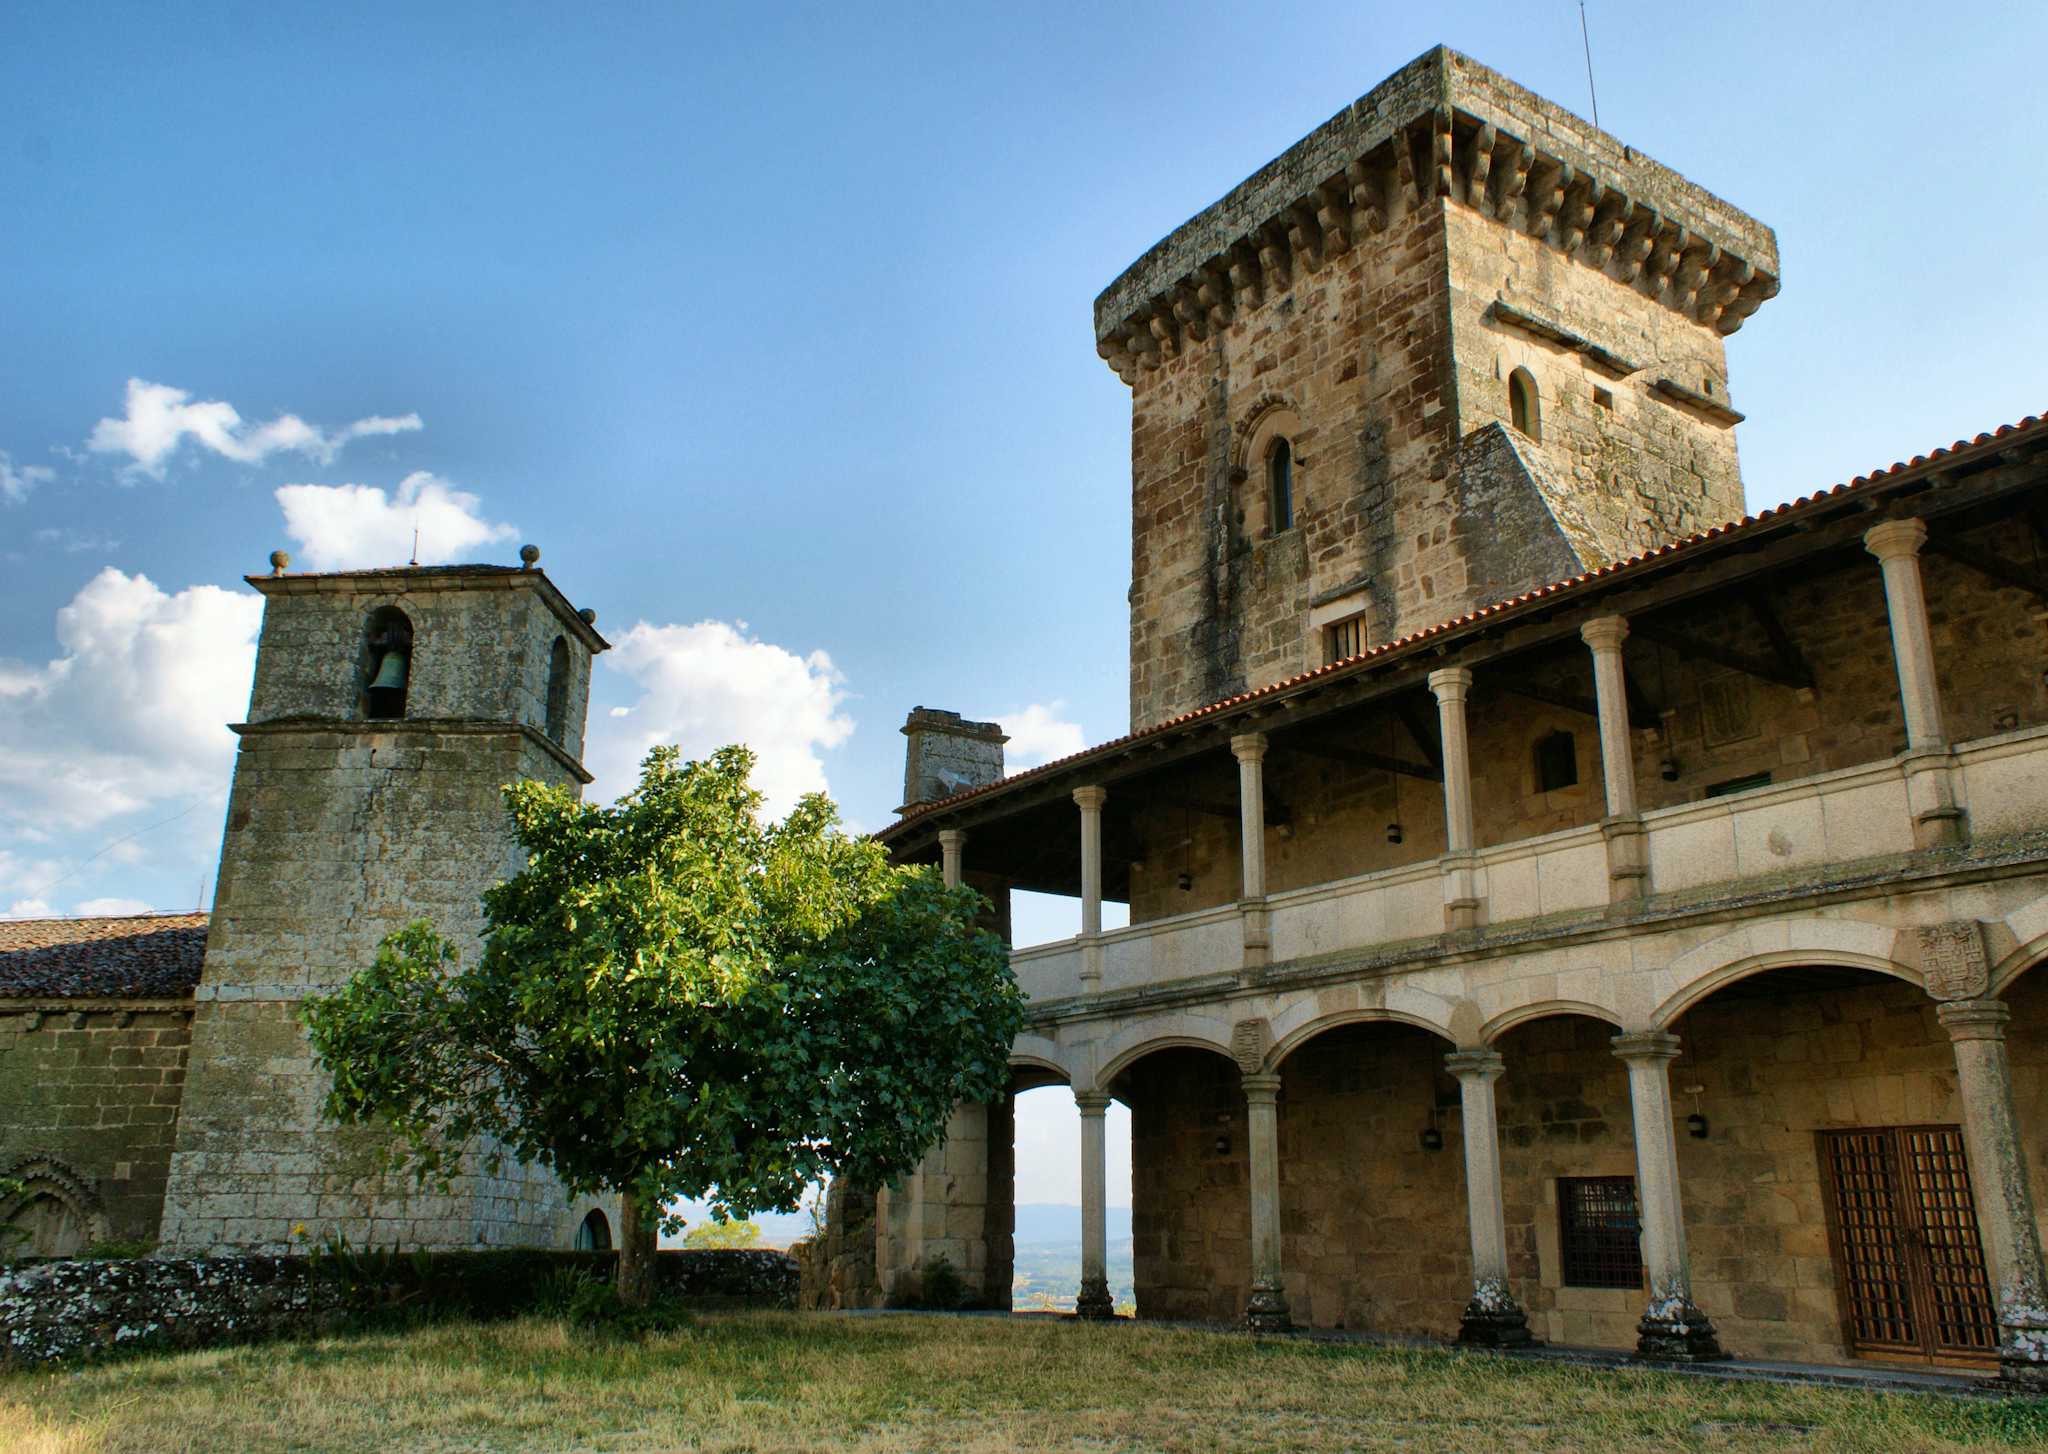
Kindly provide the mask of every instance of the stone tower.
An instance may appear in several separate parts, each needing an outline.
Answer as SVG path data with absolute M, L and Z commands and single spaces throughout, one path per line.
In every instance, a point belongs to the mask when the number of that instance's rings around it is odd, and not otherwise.
M 1099 352 L 1133 389 L 1132 728 L 1322 665 L 1533 587 L 1620 560 L 1743 513 L 1723 339 L 1779 287 L 1771 230 L 1619 141 L 1464 56 L 1438 48 L 1410 64 L 1153 247 L 1100 295 L 1094 308 Z
M 446 1194 L 417 1192 L 408 1178 L 377 1173 L 374 1138 L 318 1119 L 325 1086 L 296 1017 L 304 996 L 331 989 L 371 963 L 382 937 L 414 919 L 429 919 L 470 957 L 479 952 L 482 892 L 517 869 L 519 858 L 499 789 L 516 778 L 579 785 L 590 781 L 581 760 L 591 658 L 608 645 L 532 561 L 524 568 L 475 565 L 309 574 L 276 573 L 248 580 L 266 599 L 248 720 L 234 727 L 240 739 L 161 1236 L 179 1250 L 282 1249 L 299 1222 L 315 1237 L 338 1230 L 355 1242 L 430 1247 L 564 1243 L 574 1227 L 559 1184 L 543 1172 L 512 1166 L 493 1179 L 472 1168 Z

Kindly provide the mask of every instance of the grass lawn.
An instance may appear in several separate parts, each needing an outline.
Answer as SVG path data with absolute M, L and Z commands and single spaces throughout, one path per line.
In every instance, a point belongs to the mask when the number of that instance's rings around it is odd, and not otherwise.
M 2048 1404 L 1725 1383 L 1642 1372 L 1610 1373 L 1441 1352 L 1308 1343 L 1169 1329 L 923 1317 L 853 1319 L 744 1314 L 703 1318 L 688 1330 L 635 1343 L 597 1341 L 544 1318 L 135 1359 L 80 1370 L 0 1375 L 0 1448 L 12 1454 L 98 1454 L 102 1451 L 585 1451 L 1067 1451 L 1115 1451 L 1590 1450 L 1928 1450 L 2048 1447 Z

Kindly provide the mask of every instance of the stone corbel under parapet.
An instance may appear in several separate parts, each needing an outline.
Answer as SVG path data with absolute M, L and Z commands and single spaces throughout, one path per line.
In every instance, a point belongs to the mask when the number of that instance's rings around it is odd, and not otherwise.
M 1745 257 L 1736 237 L 1708 235 L 1697 220 L 1673 215 L 1649 199 L 1629 196 L 1622 178 L 1600 177 L 1590 159 L 1561 155 L 1473 110 L 1439 107 L 1361 138 L 1364 148 L 1327 174 L 1305 177 L 1290 197 L 1264 196 L 1265 218 L 1249 221 L 1219 248 L 1172 277 L 1162 274 L 1150 257 L 1128 271 L 1098 302 L 1098 351 L 1126 381 L 1177 356 L 1184 336 L 1199 343 L 1210 328 L 1228 326 L 1218 310 L 1240 312 L 1289 291 L 1299 274 L 1311 274 L 1359 240 L 1383 232 L 1393 218 L 1441 197 L 1536 238 L 1584 265 L 1603 271 L 1706 327 L 1728 335 L 1777 291 L 1776 257 Z M 1112 317 L 1101 310 L 1142 273 L 1153 288 L 1148 299 L 1134 299 Z M 1710 401 L 1709 414 L 1732 412 Z

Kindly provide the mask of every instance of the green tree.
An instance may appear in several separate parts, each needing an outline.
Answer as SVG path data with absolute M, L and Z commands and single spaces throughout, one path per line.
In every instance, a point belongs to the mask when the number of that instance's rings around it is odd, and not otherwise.
M 694 1250 L 751 1248 L 759 1244 L 762 1235 L 760 1227 L 751 1220 L 721 1220 L 714 1218 L 688 1228 L 683 1235 L 683 1247 Z
M 651 1298 L 656 1228 L 680 1225 L 659 1211 L 675 1199 L 709 1199 L 718 1217 L 794 1208 L 807 1185 L 854 1167 L 870 1183 L 905 1173 L 938 1138 L 955 1103 L 1001 1095 L 1023 1004 L 999 939 L 975 925 L 987 902 L 969 888 L 946 888 L 931 869 L 892 866 L 880 845 L 841 833 L 830 801 L 812 794 L 779 823 L 762 821 L 749 750 L 729 746 L 696 763 L 665 747 L 648 755 L 637 790 L 610 807 L 579 802 L 567 789 L 520 781 L 504 791 L 526 867 L 485 895 L 485 950 L 471 965 L 427 923 L 415 923 L 385 939 L 373 964 L 332 995 L 307 1001 L 302 1014 L 316 1055 L 334 1079 L 324 1110 L 338 1122 L 382 1125 L 394 1133 L 391 1157 L 426 1181 L 446 1179 L 469 1154 L 492 1170 L 508 1155 L 550 1167 L 575 1194 L 612 1190 L 622 1198 L 620 1297 L 636 1305 Z

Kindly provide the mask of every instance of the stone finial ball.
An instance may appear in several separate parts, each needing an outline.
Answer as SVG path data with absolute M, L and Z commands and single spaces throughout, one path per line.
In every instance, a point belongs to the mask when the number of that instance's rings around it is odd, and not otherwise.
M 578 612 L 580 619 L 587 625 L 594 625 L 597 618 L 597 614 L 594 609 L 585 607 Z
M 530 543 L 522 546 L 519 552 L 519 558 L 525 566 L 530 568 L 539 562 L 540 556 L 540 549 L 535 545 Z
M 280 549 L 272 552 L 269 557 L 269 562 L 275 573 L 283 573 L 289 565 L 291 558 L 288 552 Z

